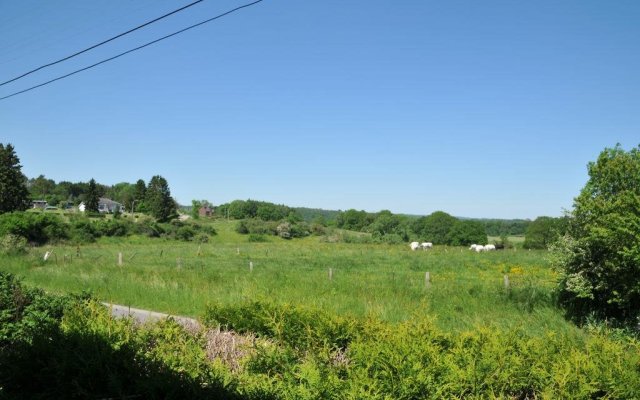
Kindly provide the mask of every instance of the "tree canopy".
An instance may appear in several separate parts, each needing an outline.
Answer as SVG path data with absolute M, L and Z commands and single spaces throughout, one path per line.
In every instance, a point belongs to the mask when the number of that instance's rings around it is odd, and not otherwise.
M 166 179 L 161 176 L 157 175 L 151 178 L 146 191 L 145 200 L 145 205 L 151 215 L 153 215 L 159 222 L 166 222 L 177 216 L 177 207 L 176 203 L 171 196 L 170 190 Z
M 86 193 L 85 200 L 85 211 L 91 213 L 97 213 L 99 210 L 99 202 L 100 194 L 96 185 L 96 181 L 92 178 L 89 182 L 88 189 Z
M 619 145 L 602 151 L 596 162 L 588 163 L 589 180 L 574 201 L 574 206 L 568 221 L 567 234 L 554 248 L 554 264 L 560 273 L 559 300 L 571 317 L 581 321 L 591 315 L 624 323 L 636 324 L 640 315 L 640 146 L 626 152 Z
M 4 145 L 0 143 L 0 213 L 23 210 L 26 210 L 29 206 L 29 192 L 26 185 L 26 178 L 21 171 L 21 167 L 19 159 L 15 152 L 14 147 L 10 144 Z
M 555 218 L 546 216 L 542 216 L 537 218 L 528 225 L 525 236 L 523 247 L 527 249 L 546 249 L 566 232 L 567 218 Z

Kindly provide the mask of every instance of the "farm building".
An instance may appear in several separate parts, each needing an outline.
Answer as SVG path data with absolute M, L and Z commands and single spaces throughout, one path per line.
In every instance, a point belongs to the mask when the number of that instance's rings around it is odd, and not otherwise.
M 100 198 L 98 204 L 98 211 L 101 213 L 113 213 L 117 210 L 121 212 L 125 210 L 124 206 L 120 203 L 119 203 L 107 198 Z M 85 212 L 86 206 L 84 202 L 81 202 L 78 208 L 80 212 Z
M 42 209 L 46 208 L 47 204 L 47 201 L 43 200 L 33 200 L 32 203 L 32 208 L 34 209 L 38 208 Z
M 204 217 L 208 217 L 212 216 L 213 212 L 213 210 L 211 207 L 207 206 L 203 206 L 199 208 L 199 216 Z

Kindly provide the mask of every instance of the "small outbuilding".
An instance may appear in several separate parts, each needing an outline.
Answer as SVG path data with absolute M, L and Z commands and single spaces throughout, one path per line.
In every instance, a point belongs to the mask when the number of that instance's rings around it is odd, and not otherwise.
M 203 206 L 199 208 L 198 212 L 200 217 L 209 217 L 213 215 L 213 209 L 209 206 Z

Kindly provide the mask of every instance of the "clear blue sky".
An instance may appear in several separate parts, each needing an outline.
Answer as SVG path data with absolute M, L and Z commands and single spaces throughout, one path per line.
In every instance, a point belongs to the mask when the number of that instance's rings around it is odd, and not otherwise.
M 267 0 L 257 5 L 125 57 L 26 94 L 0 102 L 0 143 L 13 142 L 28 177 L 42 174 L 54 180 L 87 181 L 92 177 L 104 184 L 131 182 L 160 174 L 168 180 L 173 196 L 184 205 L 195 199 L 207 199 L 216 204 L 246 197 L 297 206 L 423 214 L 439 210 L 466 217 L 531 218 L 542 215 L 561 215 L 587 180 L 586 166 L 604 148 L 620 143 L 626 150 L 640 143 L 640 1 L 627 1 L 319 1 Z M 0 1 L 0 80 L 4 80 L 126 30 L 189 2 L 146 0 L 74 1 Z M 102 59 L 244 3 L 207 0 L 185 12 L 70 61 L 0 88 L 0 97 Z

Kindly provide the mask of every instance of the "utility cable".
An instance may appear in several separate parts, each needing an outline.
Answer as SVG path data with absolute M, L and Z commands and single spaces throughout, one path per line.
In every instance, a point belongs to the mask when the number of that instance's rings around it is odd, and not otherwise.
M 128 54 L 144 48 L 156 43 L 174 36 L 199 26 L 223 17 L 241 9 L 252 6 L 264 0 L 258 0 L 253 2 L 240 6 L 226 12 L 190 26 L 165 36 L 119 54 L 83 68 L 45 82 L 0 98 L 0 101 L 35 89 L 49 84 L 76 74 L 83 71 L 90 69 Z
M 165 18 L 188 8 L 205 0 L 197 0 L 187 5 L 154 19 L 136 27 L 103 41 L 99 43 L 56 61 L 43 65 L 4 82 L 0 83 L 0 86 L 2 86 L 15 81 L 43 69 L 57 64 L 70 59 L 91 50 L 103 45 L 142 28 Z

